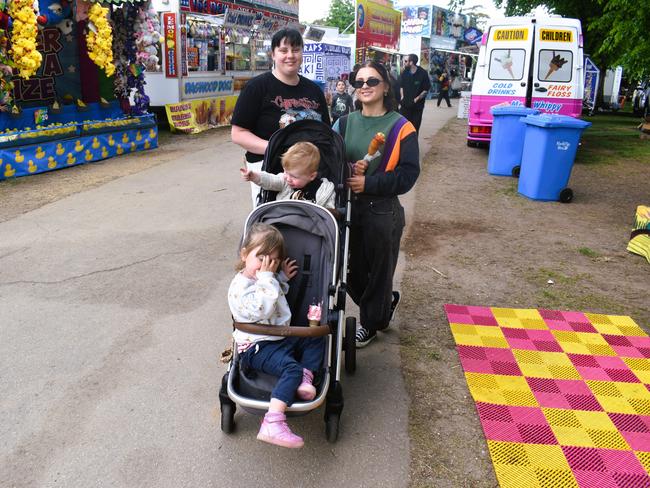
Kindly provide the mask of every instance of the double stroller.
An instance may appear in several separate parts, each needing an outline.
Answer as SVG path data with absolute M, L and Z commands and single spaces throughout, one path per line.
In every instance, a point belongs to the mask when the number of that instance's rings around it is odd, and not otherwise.
M 355 317 L 345 317 L 346 283 L 350 214 L 350 193 L 344 184 L 349 171 L 345 158 L 342 138 L 327 125 L 313 120 L 301 120 L 275 132 L 270 139 L 264 158 L 263 170 L 275 174 L 282 172 L 281 157 L 288 148 L 297 142 L 308 141 L 317 146 L 321 156 L 319 175 L 333 182 L 336 188 L 336 208 L 334 212 L 307 201 L 293 200 L 275 201 L 276 193 L 264 190 L 260 193 L 259 204 L 247 217 L 243 232 L 244 237 L 251 225 L 260 222 L 274 225 L 283 235 L 288 256 L 297 261 L 298 273 L 289 281 L 290 288 L 287 298 L 292 314 L 291 325 L 285 327 L 235 323 L 234 327 L 248 332 L 283 336 L 326 337 L 326 345 L 321 370 L 315 374 L 316 397 L 310 401 L 297 401 L 287 408 L 287 417 L 305 414 L 325 404 L 324 416 L 326 437 L 330 443 L 338 439 L 340 417 L 344 402 L 340 380 L 342 359 L 347 374 L 353 374 L 356 368 Z M 271 392 L 278 378 L 259 371 L 252 371 L 241 369 L 237 349 L 233 346 L 233 356 L 223 377 L 219 395 L 221 410 L 221 430 L 229 434 L 235 429 L 234 416 L 237 406 L 250 413 L 262 415 L 268 410 Z M 309 307 L 314 301 L 323 303 L 320 326 L 307 327 L 307 315 Z

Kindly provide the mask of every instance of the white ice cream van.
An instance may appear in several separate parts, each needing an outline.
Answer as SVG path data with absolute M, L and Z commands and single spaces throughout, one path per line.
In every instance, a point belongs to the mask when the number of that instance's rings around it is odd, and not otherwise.
M 544 18 L 512 17 L 491 21 L 486 28 L 481 43 L 472 87 L 469 114 L 468 145 L 476 145 L 490 141 L 492 123 L 491 106 L 507 104 L 536 108 L 542 112 L 579 117 L 582 111 L 583 87 L 583 41 L 580 20 L 555 17 Z

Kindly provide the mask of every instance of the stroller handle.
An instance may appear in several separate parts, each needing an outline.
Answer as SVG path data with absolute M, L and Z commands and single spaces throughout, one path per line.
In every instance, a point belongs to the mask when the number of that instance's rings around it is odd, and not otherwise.
M 261 335 L 282 336 L 286 337 L 290 336 L 301 337 L 319 337 L 327 335 L 332 332 L 329 325 L 323 325 L 314 327 L 298 326 L 283 326 L 261 325 L 253 323 L 243 323 L 234 321 L 233 324 L 236 329 L 248 333 Z

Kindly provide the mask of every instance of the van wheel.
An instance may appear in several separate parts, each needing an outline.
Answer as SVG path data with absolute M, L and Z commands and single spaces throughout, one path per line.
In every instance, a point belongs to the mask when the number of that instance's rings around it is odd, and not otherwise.
M 475 148 L 479 147 L 477 142 L 469 140 L 467 140 L 467 146 L 470 147 Z
M 356 321 L 355 317 L 347 317 L 345 323 L 345 336 L 344 340 L 345 358 L 345 364 L 344 364 L 346 373 L 351 375 L 355 373 L 356 369 Z
M 513 177 L 518 178 L 520 175 L 520 169 L 521 169 L 520 165 L 515 165 L 517 166 L 514 166 L 511 173 Z
M 565 203 L 570 203 L 573 199 L 573 193 L 572 189 L 568 188 L 564 188 L 560 193 L 559 198 L 560 202 Z

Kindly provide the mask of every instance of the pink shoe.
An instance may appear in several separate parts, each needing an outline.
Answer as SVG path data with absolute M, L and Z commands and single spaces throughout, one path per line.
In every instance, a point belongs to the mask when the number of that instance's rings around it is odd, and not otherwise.
M 263 419 L 257 438 L 259 440 L 272 444 L 288 448 L 300 448 L 304 446 L 304 442 L 302 438 L 293 433 L 286 422 L 286 417 L 284 414 L 275 412 L 268 412 Z
M 316 389 L 313 385 L 313 373 L 307 369 L 303 369 L 303 378 L 301 383 L 297 389 L 297 395 L 300 400 L 310 401 L 314 399 L 316 395 Z

